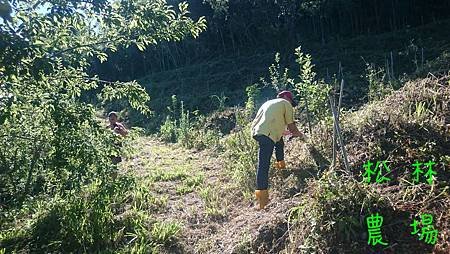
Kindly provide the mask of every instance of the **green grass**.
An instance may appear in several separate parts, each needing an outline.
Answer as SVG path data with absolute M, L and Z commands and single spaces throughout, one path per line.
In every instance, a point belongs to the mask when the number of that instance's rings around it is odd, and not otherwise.
M 164 208 L 167 204 L 168 196 L 156 196 L 150 192 L 151 186 L 146 184 L 145 183 L 140 183 L 133 189 L 129 192 L 128 197 L 131 201 L 131 205 L 133 209 L 140 210 L 144 210 L 149 209 L 156 210 Z
M 189 169 L 185 167 L 182 165 L 177 165 L 175 166 L 167 166 L 167 168 L 158 168 L 154 170 L 151 170 L 149 178 L 150 181 L 171 181 L 182 180 L 188 177 L 189 175 Z
M 158 222 L 153 225 L 151 233 L 152 239 L 157 243 L 161 244 L 166 245 L 170 243 L 175 240 L 182 227 L 182 226 L 179 222 L 173 221 L 169 221 L 171 222 Z
M 221 217 L 225 216 L 226 212 L 227 205 L 227 201 L 225 198 L 225 190 L 221 189 L 222 190 L 219 190 L 212 186 L 208 185 L 206 186 L 205 186 L 200 190 L 199 194 L 200 196 L 203 200 L 205 204 L 204 208 L 205 210 L 206 216 L 214 218 Z
M 199 174 L 197 175 L 188 177 L 183 180 L 181 185 L 177 187 L 177 191 L 176 189 L 177 194 L 186 194 L 194 191 L 197 187 L 202 185 L 204 181 L 204 174 Z
M 153 244 L 145 239 L 151 239 L 147 229 L 152 220 L 147 206 L 156 202 L 148 191 L 126 178 L 120 178 L 113 182 L 104 183 L 97 181 L 85 186 L 80 191 L 68 193 L 64 196 L 46 197 L 41 197 L 37 200 L 28 200 L 20 210 L 14 211 L 14 218 L 7 221 L 2 221 L 2 227 L 0 231 L 0 242 L 7 253 L 18 252 L 73 252 L 82 250 L 84 252 L 96 252 L 101 251 L 107 253 L 113 249 L 124 249 L 125 253 L 130 253 L 129 248 L 142 248 L 146 249 Z M 128 241 L 129 245 L 123 246 Z

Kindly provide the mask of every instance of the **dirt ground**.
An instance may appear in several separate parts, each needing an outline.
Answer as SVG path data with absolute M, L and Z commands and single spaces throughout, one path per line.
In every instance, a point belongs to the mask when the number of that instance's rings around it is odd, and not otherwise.
M 200 151 L 188 150 L 173 144 L 168 144 L 149 138 L 141 138 L 138 145 L 139 149 L 135 155 L 123 164 L 125 170 L 143 180 L 152 178 L 152 172 L 163 170 L 167 172 L 183 169 L 189 175 L 204 174 L 203 183 L 190 192 L 181 194 L 176 191 L 183 182 L 179 179 L 166 181 L 162 180 L 151 181 L 152 193 L 160 197 L 167 197 L 167 204 L 152 214 L 159 220 L 176 221 L 184 225 L 176 240 L 172 245 L 163 247 L 162 252 L 171 253 L 278 253 L 284 246 L 284 242 L 287 238 L 286 230 L 288 226 L 287 219 L 289 210 L 296 202 L 297 198 L 283 199 L 283 193 L 271 193 L 271 201 L 264 211 L 257 210 L 253 198 L 245 199 L 239 195 L 234 198 L 230 198 L 231 191 L 229 181 L 224 173 L 224 163 L 217 155 L 207 151 Z M 208 205 L 201 193 L 203 188 L 210 188 L 215 194 L 217 203 L 213 205 L 222 212 L 212 214 L 207 212 Z

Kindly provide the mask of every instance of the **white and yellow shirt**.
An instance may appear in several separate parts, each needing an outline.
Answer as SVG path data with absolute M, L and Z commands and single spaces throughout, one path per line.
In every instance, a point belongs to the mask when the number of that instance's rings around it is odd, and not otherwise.
M 293 107 L 290 102 L 281 98 L 270 100 L 262 105 L 258 111 L 256 116 L 252 123 L 252 136 L 259 135 L 263 135 L 267 136 L 273 140 L 274 142 L 278 142 L 281 138 L 288 124 L 294 123 Z

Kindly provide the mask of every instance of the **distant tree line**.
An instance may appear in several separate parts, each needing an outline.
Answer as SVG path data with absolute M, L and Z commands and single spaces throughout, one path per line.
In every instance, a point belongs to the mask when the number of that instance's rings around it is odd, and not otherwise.
M 188 40 L 181 42 L 163 42 L 140 53 L 136 46 L 125 50 L 120 50 L 108 60 L 107 64 L 98 65 L 92 70 L 107 79 L 120 79 L 124 80 L 138 78 L 150 73 L 168 70 L 190 64 L 219 55 L 244 55 L 263 50 L 289 52 L 301 42 L 310 41 L 324 43 L 362 35 L 367 35 L 414 27 L 449 18 L 450 14 L 450 1 L 430 0 L 299 0 L 188 0 L 191 9 L 191 14 L 194 18 L 205 16 L 208 23 L 208 29 L 196 40 Z M 181 0 L 167 0 L 168 4 L 177 5 Z

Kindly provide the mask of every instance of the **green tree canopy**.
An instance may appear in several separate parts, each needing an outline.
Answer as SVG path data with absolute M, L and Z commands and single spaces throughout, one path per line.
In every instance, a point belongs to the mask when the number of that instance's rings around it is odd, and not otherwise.
M 109 158 L 117 152 L 108 140 L 114 138 L 97 119 L 94 106 L 81 100 L 81 95 L 91 90 L 97 92 L 102 101 L 126 99 L 131 107 L 145 114 L 151 112 L 146 103 L 151 99 L 145 90 L 136 82 L 108 82 L 100 80 L 97 76 L 89 76 L 87 70 L 94 57 L 104 62 L 110 53 L 121 47 L 125 48 L 135 44 L 141 51 L 150 45 L 154 45 L 162 41 L 178 41 L 188 37 L 197 37 L 206 27 L 206 21 L 202 16 L 196 21 L 189 18 L 188 4 L 180 3 L 177 8 L 170 6 L 163 0 L 112 1 L 100 0 L 77 0 L 25 1 L 0 1 L 0 145 L 0 202 L 5 205 L 21 197 L 42 192 L 52 192 L 75 188 L 94 176 L 101 177 L 107 176 L 111 166 Z

